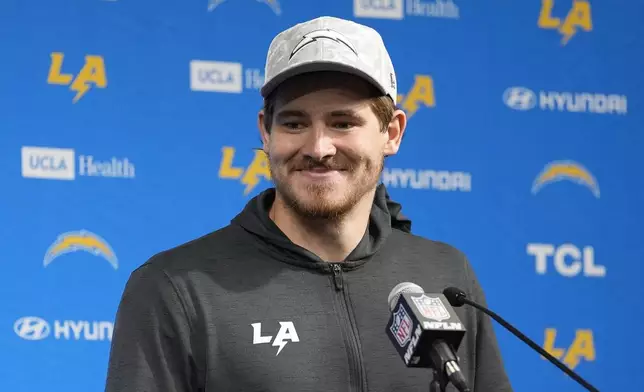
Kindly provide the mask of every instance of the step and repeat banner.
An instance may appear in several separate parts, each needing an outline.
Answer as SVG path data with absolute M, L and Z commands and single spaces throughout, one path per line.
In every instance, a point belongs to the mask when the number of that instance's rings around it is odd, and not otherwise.
M 0 65 L 0 259 L 3 281 L 0 287 L 0 391 L 103 391 L 116 307 L 129 274 L 154 254 L 225 226 L 254 195 L 272 184 L 256 128 L 266 52 L 272 37 L 287 27 L 324 14 L 350 19 L 377 28 L 386 42 L 398 74 L 400 107 L 408 113 L 409 123 L 400 154 L 389 158 L 381 179 L 412 221 L 414 233 L 452 244 L 467 253 L 486 291 L 490 306 L 567 365 L 604 391 L 635 390 L 644 383 L 641 367 L 644 338 L 637 329 L 642 321 L 644 238 L 643 131 L 644 3 L 637 1 L 561 0 L 498 1 L 453 0 L 196 0 L 182 1 L 80 0 L 28 2 L 11 0 L 0 3 L 1 60 Z M 503 329 L 496 328 L 507 370 L 517 392 L 582 390 L 580 386 Z

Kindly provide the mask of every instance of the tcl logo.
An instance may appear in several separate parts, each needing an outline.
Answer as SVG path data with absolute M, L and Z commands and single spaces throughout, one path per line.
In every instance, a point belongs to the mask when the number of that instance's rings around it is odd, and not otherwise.
M 26 340 L 40 340 L 44 339 L 49 336 L 50 332 L 50 327 L 48 323 L 44 320 L 38 317 L 23 317 L 14 322 L 14 330 L 17 335 L 22 338 Z
M 536 273 L 540 275 L 545 275 L 548 271 L 548 265 L 552 264 L 556 272 L 565 277 L 574 277 L 580 275 L 587 277 L 593 277 L 602 278 L 606 276 L 606 267 L 596 263 L 595 256 L 595 249 L 591 246 L 585 246 L 581 249 L 574 245 L 568 243 L 557 246 L 550 244 L 531 243 L 526 246 L 527 254 L 534 257 Z

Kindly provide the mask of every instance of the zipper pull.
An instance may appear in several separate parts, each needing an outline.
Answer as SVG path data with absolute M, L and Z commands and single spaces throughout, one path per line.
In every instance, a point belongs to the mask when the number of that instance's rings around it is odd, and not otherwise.
M 337 291 L 338 290 L 339 291 L 343 289 L 343 282 L 342 269 L 340 264 L 334 263 L 332 266 L 332 270 L 334 277 L 334 283 Z

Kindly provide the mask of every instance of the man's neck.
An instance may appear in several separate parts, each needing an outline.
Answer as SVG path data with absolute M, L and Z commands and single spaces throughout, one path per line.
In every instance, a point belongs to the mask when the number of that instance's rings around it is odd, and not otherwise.
M 325 261 L 336 262 L 344 261 L 360 242 L 364 236 L 369 221 L 375 190 L 366 195 L 349 213 L 337 220 L 321 220 L 317 221 L 301 217 L 285 204 L 278 193 L 269 212 L 269 216 L 285 235 L 294 243 L 312 252 Z

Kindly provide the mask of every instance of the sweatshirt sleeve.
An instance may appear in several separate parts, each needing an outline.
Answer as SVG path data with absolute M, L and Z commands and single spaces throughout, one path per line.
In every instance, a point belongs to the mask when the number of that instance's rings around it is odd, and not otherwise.
M 190 344 L 190 324 L 182 301 L 172 282 L 166 273 L 152 265 L 147 264 L 140 267 L 131 274 L 127 282 L 117 311 L 112 338 L 105 392 L 182 392 L 193 391 L 195 371 Z
M 480 311 L 473 309 L 476 315 L 477 330 L 476 339 L 476 356 L 474 392 L 512 392 L 513 390 L 506 372 L 494 329 L 493 328 L 492 321 L 487 315 Z M 468 273 L 470 291 L 468 295 L 471 299 L 487 308 L 487 304 L 484 292 L 468 260 L 465 258 L 466 269 Z

